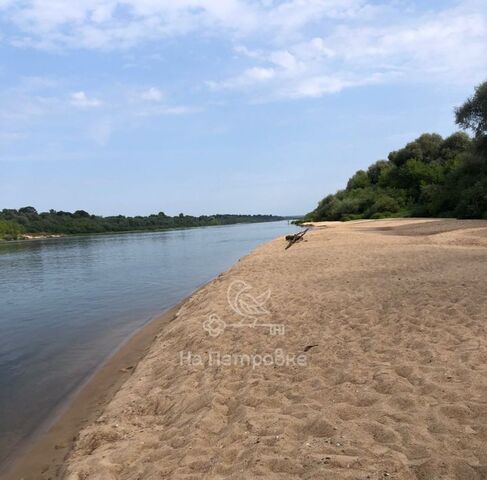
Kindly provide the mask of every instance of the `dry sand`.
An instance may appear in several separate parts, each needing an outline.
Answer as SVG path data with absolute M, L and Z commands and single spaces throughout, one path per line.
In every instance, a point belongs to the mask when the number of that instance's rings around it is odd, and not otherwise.
M 67 480 L 252 479 L 457 479 L 468 480 L 487 479 L 487 221 L 409 220 L 322 223 L 301 241 L 285 251 L 283 238 L 265 244 L 192 296 L 179 310 L 176 318 L 159 333 L 151 348 L 96 421 L 83 428 L 66 463 Z M 230 303 L 242 313 L 254 311 L 260 323 L 285 325 L 285 335 L 271 335 L 265 326 L 247 327 L 240 325 L 252 321 L 233 310 Z M 209 336 L 203 327 L 213 314 L 230 325 L 217 337 Z M 208 364 L 209 352 L 235 355 L 223 364 Z M 257 363 L 265 353 L 267 365 L 241 366 L 238 362 L 247 355 Z M 181 366 L 181 351 L 186 353 Z

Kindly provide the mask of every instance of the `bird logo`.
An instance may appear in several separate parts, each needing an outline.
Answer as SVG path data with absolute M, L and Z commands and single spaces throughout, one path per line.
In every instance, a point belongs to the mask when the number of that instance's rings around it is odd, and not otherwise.
M 218 337 L 225 331 L 227 327 L 236 328 L 244 328 L 242 327 L 254 328 L 259 327 L 269 329 L 269 335 L 284 335 L 285 329 L 284 325 L 275 323 L 263 323 L 258 321 L 260 316 L 271 315 L 265 304 L 269 300 L 271 293 L 270 289 L 257 295 L 250 293 L 253 287 L 242 280 L 235 280 L 229 286 L 227 290 L 227 297 L 228 303 L 232 310 L 242 317 L 240 321 L 235 323 L 227 323 L 215 313 L 210 314 L 208 318 L 203 323 L 203 328 L 210 337 Z
M 252 318 L 270 314 L 265 305 L 271 294 L 271 290 L 268 290 L 256 296 L 255 296 L 248 292 L 253 288 L 243 280 L 234 280 L 227 289 L 227 299 L 229 304 L 233 311 L 243 317 Z

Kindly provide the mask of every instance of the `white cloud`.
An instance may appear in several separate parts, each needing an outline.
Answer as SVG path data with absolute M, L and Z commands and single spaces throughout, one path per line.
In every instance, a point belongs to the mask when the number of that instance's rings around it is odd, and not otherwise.
M 318 37 L 311 38 L 311 40 L 297 44 L 293 46 L 293 50 L 298 57 L 303 59 L 310 60 L 320 60 L 324 58 L 331 58 L 335 57 L 337 52 L 330 47 L 322 38 Z
M 315 23 L 324 18 L 333 19 L 344 19 L 357 17 L 359 15 L 364 15 L 364 11 L 368 8 L 370 8 L 364 0 L 291 0 L 278 3 L 268 11 L 267 23 L 280 30 L 294 31 L 302 28 L 310 23 Z
M 364 21 L 356 19 L 352 22 L 339 23 L 306 40 L 287 42 L 286 49 L 264 49 L 252 50 L 240 44 L 235 51 L 245 58 L 253 62 L 254 66 L 245 68 L 241 73 L 225 80 L 209 82 L 213 88 L 253 89 L 259 97 L 268 99 L 312 97 L 338 92 L 346 88 L 376 83 L 397 82 L 462 82 L 471 84 L 482 80 L 486 72 L 485 53 L 487 49 L 487 12 L 475 8 L 477 3 L 473 1 L 471 9 L 469 4 L 421 16 L 416 15 L 387 21 Z M 248 74 L 256 69 L 272 71 L 271 81 L 264 84 L 260 78 Z
M 226 89 L 230 89 L 241 88 L 254 85 L 257 83 L 265 83 L 272 79 L 275 75 L 275 71 L 273 68 L 253 67 L 246 70 L 240 75 L 220 82 L 216 81 L 209 81 L 208 84 L 209 87 L 216 90 L 221 88 Z
M 342 90 L 346 87 L 353 85 L 353 82 L 344 80 L 333 76 L 317 76 L 315 77 L 307 78 L 298 82 L 291 88 L 287 91 L 282 92 L 285 96 L 298 98 L 301 97 L 318 97 L 328 93 L 336 93 Z
M 101 101 L 95 98 L 89 98 L 84 91 L 80 91 L 70 94 L 70 104 L 76 107 L 81 108 L 91 108 L 98 107 L 102 105 Z
M 12 39 L 16 44 L 34 46 L 42 48 L 90 48 L 114 49 L 130 47 L 139 43 L 195 31 L 221 31 L 239 35 L 260 34 L 264 32 L 286 35 L 324 18 L 351 18 L 359 14 L 363 15 L 366 0 L 286 0 L 277 2 L 249 0 L 80 0 L 67 2 L 63 0 L 39 0 L 5 1 L 0 5 L 4 19 L 14 23 L 19 31 Z
M 201 108 L 184 105 L 177 105 L 171 106 L 158 105 L 151 107 L 142 109 L 137 112 L 137 115 L 141 117 L 157 116 L 172 115 L 184 115 L 196 113 L 203 111 Z
M 156 87 L 152 87 L 146 90 L 145 90 L 140 94 L 140 98 L 145 101 L 154 102 L 159 102 L 163 100 L 164 98 L 164 93 Z
M 275 74 L 274 69 L 270 68 L 253 67 L 245 71 L 245 76 L 250 80 L 259 82 L 268 80 L 272 78 Z
M 290 72 L 296 71 L 300 69 L 300 63 L 297 59 L 295 55 L 291 54 L 288 50 L 284 51 L 277 51 L 270 54 L 269 59 L 273 64 L 281 68 Z
M 4 41 L 18 46 L 51 49 L 125 49 L 148 42 L 158 41 L 191 33 L 233 44 L 238 57 L 224 76 L 217 71 L 206 82 L 212 89 L 243 90 L 261 98 L 296 98 L 321 95 L 360 85 L 380 82 L 413 81 L 459 82 L 471 84 L 485 76 L 485 53 L 487 49 L 487 13 L 484 0 L 453 0 L 441 6 L 441 2 L 430 6 L 414 0 L 381 3 L 373 0 L 74 0 L 0 0 L 0 9 L 4 23 L 10 23 L 9 33 L 4 33 Z M 83 108 L 98 106 L 98 100 L 88 98 L 84 92 L 77 92 L 70 102 Z M 138 97 L 147 102 L 163 102 L 163 92 L 152 86 Z
M 128 107 L 133 114 L 138 117 L 162 116 L 167 115 L 181 115 L 190 114 L 202 111 L 200 107 L 185 105 L 173 104 L 169 103 L 166 93 L 157 87 L 151 87 L 141 90 L 131 90 L 122 102 L 123 106 L 128 100 L 130 107 Z

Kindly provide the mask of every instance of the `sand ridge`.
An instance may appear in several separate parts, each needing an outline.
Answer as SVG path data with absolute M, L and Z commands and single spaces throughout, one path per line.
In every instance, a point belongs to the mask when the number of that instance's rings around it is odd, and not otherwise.
M 177 318 L 161 331 L 145 357 L 96 421 L 82 430 L 66 463 L 67 480 L 155 479 L 392 479 L 417 480 L 455 479 L 472 480 L 487 478 L 487 222 L 410 220 L 328 223 L 308 233 L 305 240 L 285 251 L 283 238 L 264 244 L 190 298 L 178 311 Z M 234 326 L 250 322 L 240 311 L 245 307 L 263 310 L 257 322 L 285 326 L 285 335 L 271 335 L 266 327 Z M 245 354 L 257 359 L 267 354 L 267 365 L 239 365 L 232 360 Z M 209 355 L 215 352 L 233 359 L 225 364 L 209 363 Z M 215 328 L 226 322 L 224 331 L 217 336 L 209 336 L 209 318 Z M 295 362 L 277 363 L 275 351 Z M 229 292 L 240 289 L 240 298 L 229 298 Z M 299 355 L 305 355 L 305 365 L 295 363 Z

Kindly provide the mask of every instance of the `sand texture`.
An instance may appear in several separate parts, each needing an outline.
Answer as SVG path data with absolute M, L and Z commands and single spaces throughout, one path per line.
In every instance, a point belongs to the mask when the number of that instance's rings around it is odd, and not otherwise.
M 264 244 L 190 298 L 179 310 L 176 318 L 158 334 L 148 353 L 94 423 L 82 430 L 66 463 L 67 480 L 252 479 L 329 479 L 474 480 L 487 478 L 487 221 L 425 220 L 410 219 L 320 224 L 301 241 L 285 251 L 283 238 Z M 271 335 L 269 324 L 284 325 L 284 335 Z M 266 355 L 266 365 L 258 365 L 259 355 Z M 227 327 L 219 336 L 215 336 L 224 321 Z M 238 362 L 252 357 L 253 366 Z

